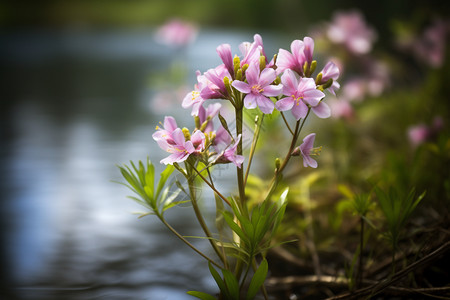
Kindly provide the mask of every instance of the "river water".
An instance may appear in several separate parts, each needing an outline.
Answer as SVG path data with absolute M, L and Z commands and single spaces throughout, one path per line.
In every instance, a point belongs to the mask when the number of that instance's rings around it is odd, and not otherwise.
M 214 293 L 216 288 L 204 261 L 174 237 L 152 216 L 139 219 L 133 212 L 144 209 L 126 197 L 130 192 L 123 186 L 113 182 L 122 180 L 116 165 L 150 158 L 161 171 L 158 161 L 165 156 L 151 138 L 155 126 L 167 114 L 187 117 L 176 107 L 195 80 L 195 70 L 204 71 L 220 63 L 215 48 L 222 43 L 230 43 L 235 51 L 240 42 L 252 40 L 253 33 L 221 31 L 201 31 L 196 41 L 184 49 L 175 49 L 155 43 L 152 29 L 94 32 L 79 29 L 61 31 L 35 30 L 5 32 L 0 35 L 0 58 L 2 79 L 0 173 L 2 198 L 1 207 L 2 271 L 4 279 L 1 286 L 0 299 L 193 299 L 185 291 L 196 290 Z M 185 205 L 168 211 L 168 221 L 185 235 L 201 235 L 191 208 Z M 233 188 L 232 167 L 219 170 L 222 187 Z M 273 34 L 263 35 L 267 53 L 275 53 L 279 37 Z M 206 192 L 203 209 L 211 214 L 214 206 Z M 203 240 L 193 240 L 194 244 L 208 253 L 208 244 Z

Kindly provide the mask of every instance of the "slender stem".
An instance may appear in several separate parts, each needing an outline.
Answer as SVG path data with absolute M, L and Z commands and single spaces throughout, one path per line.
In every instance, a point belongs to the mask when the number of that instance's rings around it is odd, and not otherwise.
M 247 209 L 245 202 L 246 201 L 245 196 L 245 189 L 244 178 L 243 163 L 240 168 L 236 166 L 237 173 L 237 177 L 238 189 L 240 201 L 239 200 L 240 206 L 240 207 L 244 215 L 244 217 L 249 217 Z M 241 107 L 235 109 L 236 119 L 236 135 L 238 136 L 242 134 L 243 128 L 243 108 Z M 237 155 L 242 155 L 243 150 L 242 147 L 242 141 L 243 139 L 241 138 L 238 144 L 237 149 Z
M 221 266 L 219 265 L 210 258 L 203 253 L 199 250 L 187 240 L 180 234 L 171 226 L 166 221 L 160 214 L 157 214 L 158 217 L 165 226 L 174 234 L 187 245 L 196 252 L 211 263 L 212 264 L 219 268 L 221 268 Z
M 363 256 L 364 236 L 364 219 L 362 215 L 360 218 L 360 247 L 359 260 L 358 273 L 357 271 L 358 276 L 356 284 L 357 289 L 359 289 L 363 279 Z
M 260 122 L 255 124 L 255 131 L 253 139 L 249 156 L 249 160 L 246 171 L 244 181 L 244 186 L 246 186 L 247 181 L 251 165 L 253 158 L 254 153 L 256 149 L 256 145 L 258 141 L 260 133 L 260 129 L 263 121 L 264 119 L 265 114 L 262 114 L 261 120 Z
M 227 257 L 225 251 L 225 247 L 222 246 L 222 247 L 219 248 L 222 250 L 222 255 L 224 259 L 224 261 L 223 261 L 225 269 L 229 269 L 228 263 L 227 261 Z M 211 183 L 211 187 L 215 190 L 215 185 L 214 187 L 213 179 L 211 175 L 209 167 L 207 167 L 206 170 L 208 174 L 209 179 Z M 222 236 L 220 233 L 220 229 L 219 231 L 220 241 L 222 244 L 223 245 Z M 217 202 L 216 205 L 216 213 L 218 213 L 219 209 L 219 207 L 217 207 Z M 217 215 L 216 216 L 217 218 Z
M 212 234 L 207 226 L 202 214 L 199 208 L 197 201 L 195 190 L 195 186 L 194 177 L 190 176 L 188 177 L 187 177 L 192 206 L 194 210 L 197 219 L 205 234 L 209 239 L 211 245 L 222 262 L 226 261 L 225 260 L 221 252 L 215 242 L 212 238 Z M 187 164 L 186 163 L 187 170 L 189 165 L 191 168 L 196 170 L 196 168 L 191 165 Z M 188 171 L 188 176 L 191 172 Z
M 290 127 L 288 123 L 286 118 L 285 117 L 283 112 L 280 112 L 283 120 L 287 128 L 294 137 L 294 133 Z
M 309 115 L 311 109 L 309 108 L 307 113 L 305 117 L 302 121 L 298 120 L 296 123 L 296 125 L 291 143 L 285 158 L 279 168 L 277 168 L 269 186 L 270 186 L 269 190 L 267 194 L 266 199 L 268 199 L 274 191 L 276 187 L 278 179 L 284 169 L 287 165 L 291 156 L 300 133 L 304 126 L 305 122 Z
M 210 182 L 202 175 L 200 171 L 198 171 L 191 163 L 190 165 L 192 168 L 197 174 L 212 190 L 225 202 L 230 206 L 231 206 L 231 204 L 226 197 L 217 190 L 213 184 L 212 181 Z M 209 175 L 209 170 L 208 173 Z

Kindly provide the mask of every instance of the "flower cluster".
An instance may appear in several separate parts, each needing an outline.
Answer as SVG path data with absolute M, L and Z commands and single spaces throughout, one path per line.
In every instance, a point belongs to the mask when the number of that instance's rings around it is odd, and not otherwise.
M 160 163 L 169 164 L 182 162 L 191 157 L 196 157 L 207 165 L 219 163 L 232 163 L 241 168 L 244 158 L 238 150 L 241 139 L 240 132 L 232 135 L 223 119 L 217 130 L 214 129 L 214 120 L 219 114 L 221 103 L 208 104 L 205 108 L 205 101 L 213 99 L 231 102 L 236 111 L 259 108 L 263 114 L 271 114 L 275 109 L 281 112 L 290 111 L 297 122 L 306 118 L 310 110 L 320 118 L 327 118 L 332 114 L 329 106 L 323 101 L 326 90 L 333 94 L 340 87 L 336 80 L 339 76 L 339 68 L 332 62 L 328 62 L 320 72 L 313 78 L 317 63 L 313 58 L 314 50 L 314 39 L 307 37 L 292 42 L 290 51 L 282 49 L 272 59 L 266 56 L 261 35 L 255 34 L 253 43 L 245 42 L 238 46 L 242 54 L 233 56 L 230 44 L 223 44 L 217 47 L 217 52 L 223 63 L 203 73 L 197 72 L 197 83 L 194 90 L 188 93 L 183 100 L 182 107 L 191 110 L 191 114 L 195 120 L 195 128 L 192 132 L 186 128 L 178 128 L 175 120 L 171 117 L 166 117 L 162 128 L 157 127 L 157 132 L 152 135 L 161 148 L 172 154 Z M 308 151 L 301 151 L 307 165 L 314 167 L 318 165 L 311 162 Z M 308 145 L 312 145 L 313 138 L 308 140 Z

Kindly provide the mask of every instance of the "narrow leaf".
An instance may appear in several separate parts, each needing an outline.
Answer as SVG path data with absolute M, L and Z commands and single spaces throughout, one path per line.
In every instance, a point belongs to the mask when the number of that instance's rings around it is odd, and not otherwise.
M 213 296 L 209 294 L 203 292 L 195 291 L 188 291 L 187 294 L 195 297 L 202 300 L 216 300 L 216 297 Z
M 268 271 L 268 264 L 266 259 L 264 259 L 254 274 L 248 289 L 246 300 L 253 300 L 256 295 L 259 289 L 260 289 L 264 282 L 266 278 Z

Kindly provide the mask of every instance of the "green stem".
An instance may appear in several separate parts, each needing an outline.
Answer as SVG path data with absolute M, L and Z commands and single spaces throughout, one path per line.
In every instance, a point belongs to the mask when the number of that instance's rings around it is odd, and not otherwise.
M 358 277 L 356 285 L 357 289 L 359 289 L 363 279 L 363 258 L 364 230 L 364 219 L 362 215 L 360 218 L 360 249 L 359 258 L 358 273 L 357 271 Z
M 207 260 L 212 264 L 219 268 L 221 268 L 221 266 L 219 265 L 210 258 L 203 253 L 199 250 L 187 240 L 180 234 L 171 226 L 166 221 L 163 217 L 163 216 L 158 213 L 157 216 L 166 227 L 181 240 L 192 249 L 200 255 Z
M 192 168 L 197 174 L 212 190 L 225 202 L 230 206 L 231 206 L 231 204 L 225 196 L 218 191 L 215 187 L 212 182 L 210 182 L 202 175 L 200 171 L 198 171 L 195 167 L 190 164 L 190 165 Z M 209 171 L 208 172 L 209 174 Z
M 275 190 L 276 187 L 280 176 L 282 172 L 287 165 L 291 157 L 300 133 L 310 112 L 311 108 L 309 108 L 307 113 L 305 117 L 302 121 L 298 120 L 296 123 L 296 128 L 295 126 L 293 137 L 288 151 L 285 157 L 285 158 L 279 168 L 277 168 L 269 186 L 270 186 L 268 193 L 265 199 L 268 199 Z
M 246 208 L 245 199 L 245 189 L 244 180 L 243 163 L 240 168 L 236 166 L 237 172 L 237 179 L 239 196 L 240 200 L 240 204 L 242 211 L 244 214 L 244 216 L 248 217 L 248 213 Z M 243 108 L 241 107 L 235 109 L 236 119 L 236 136 L 242 135 L 241 136 L 241 138 L 238 144 L 237 149 L 237 155 L 242 155 L 243 150 L 242 147 L 242 143 L 243 137 L 242 139 L 243 123 Z
M 253 139 L 250 152 L 248 162 L 249 160 L 247 167 L 244 180 L 244 188 L 246 185 L 247 181 L 251 165 L 253 159 L 254 153 L 256 149 L 256 145 L 258 141 L 260 133 L 260 130 L 262 123 L 264 119 L 265 114 L 262 114 L 262 116 L 260 122 L 255 124 L 255 130 Z
M 226 262 L 221 252 L 215 242 L 212 238 L 212 234 L 207 226 L 202 214 L 199 208 L 197 201 L 195 190 L 195 177 L 189 175 L 192 173 L 188 170 L 188 177 L 187 177 L 192 206 L 194 210 L 197 219 L 205 234 L 210 242 L 211 245 L 218 256 L 222 262 Z M 189 170 L 189 166 L 190 167 L 196 170 L 196 168 L 190 164 L 186 164 L 186 169 Z

